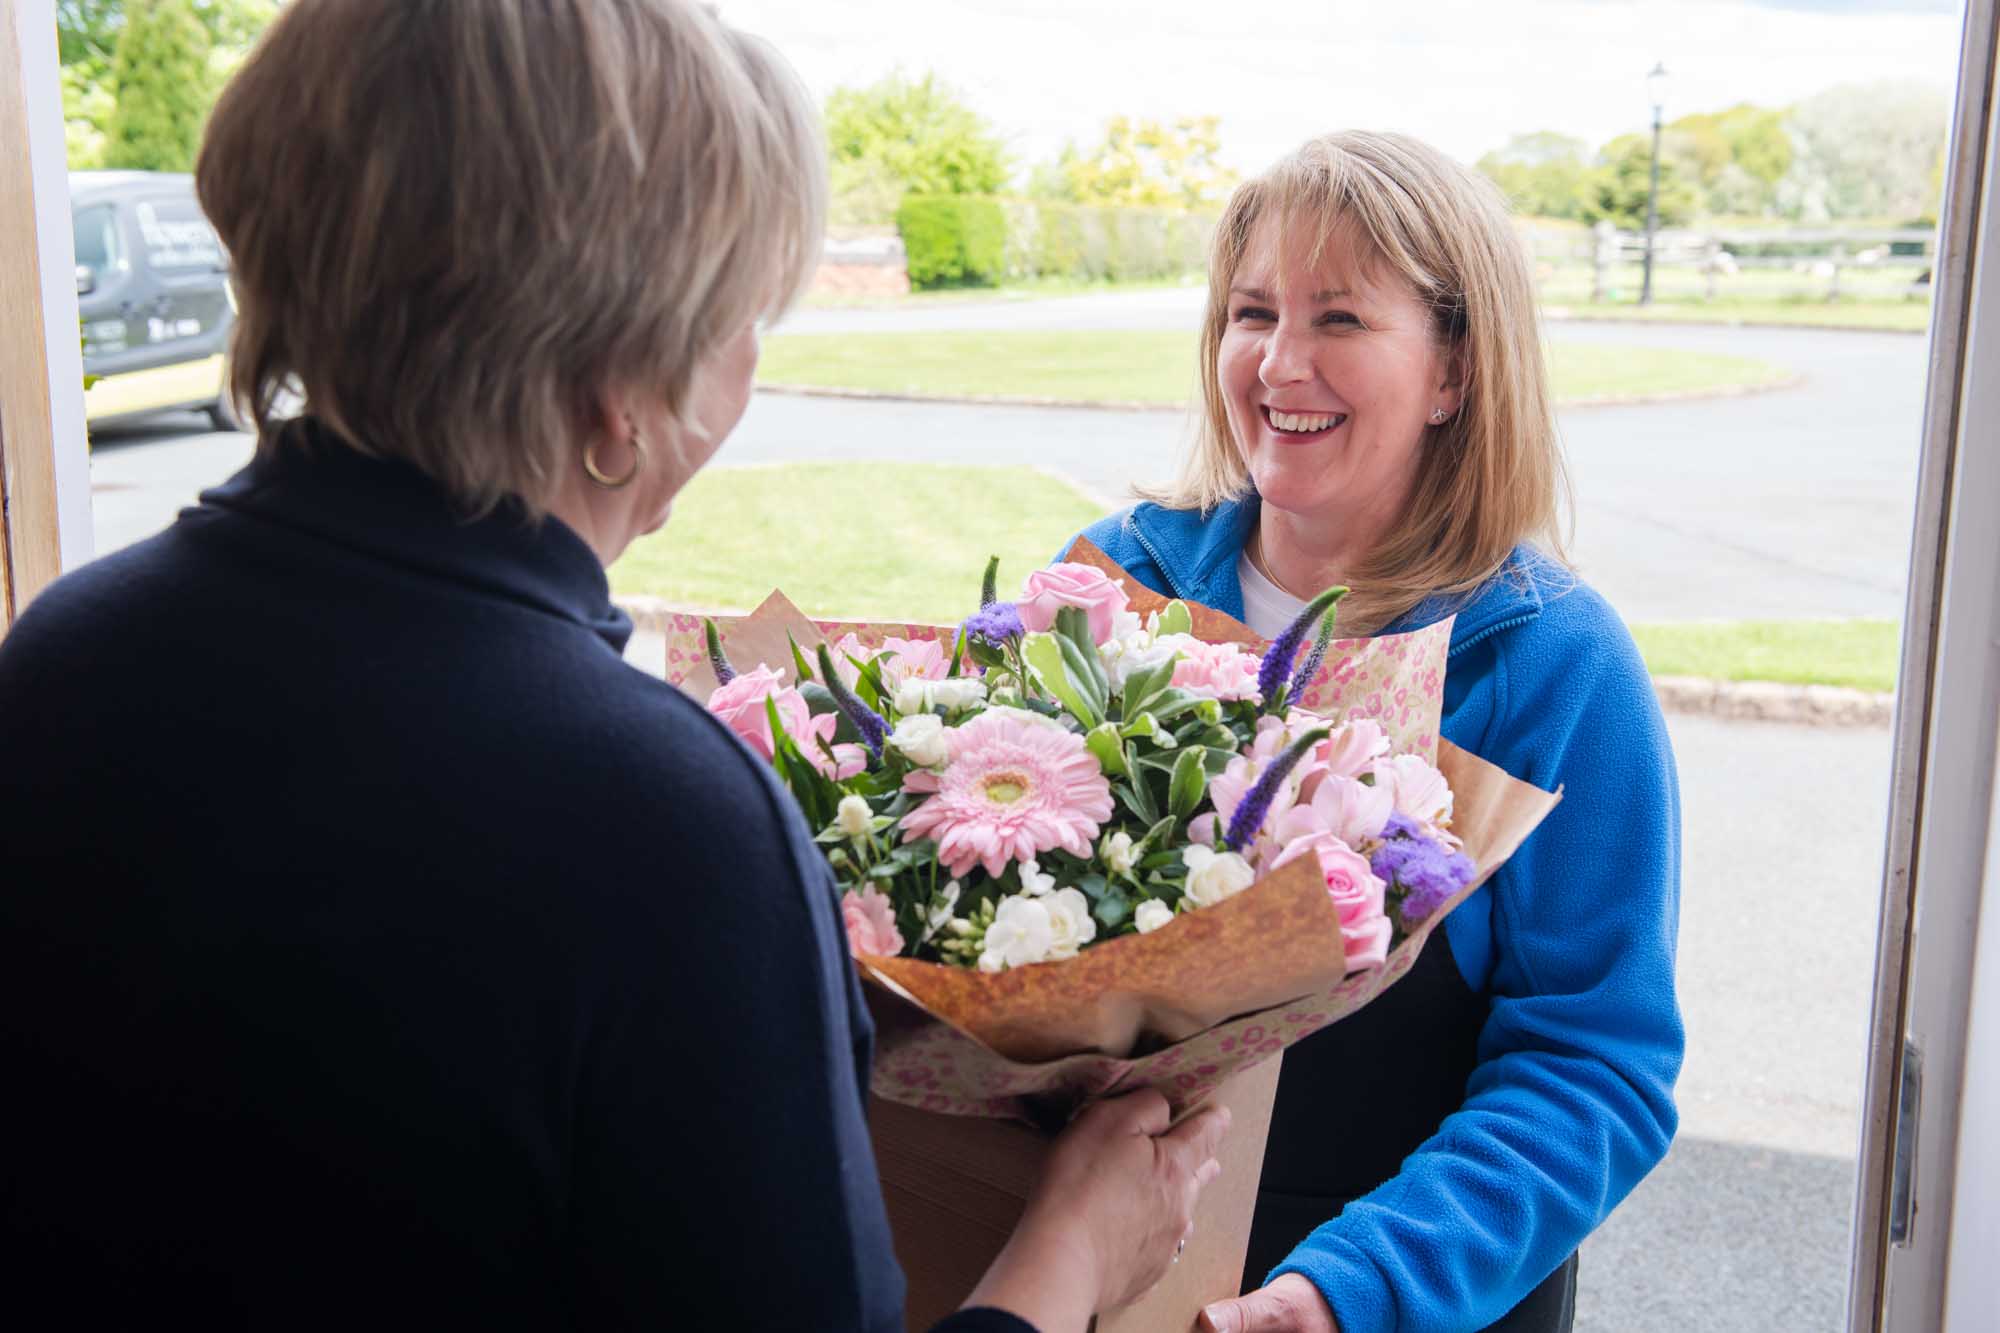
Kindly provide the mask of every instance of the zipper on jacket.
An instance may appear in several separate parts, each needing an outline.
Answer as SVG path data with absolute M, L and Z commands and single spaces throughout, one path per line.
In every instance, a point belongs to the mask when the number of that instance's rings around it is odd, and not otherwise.
M 1469 648 L 1502 631 L 1528 622 L 1539 614 L 1539 610 L 1531 610 L 1503 620 L 1486 627 L 1461 642 L 1451 645 L 1447 653 L 1447 659 L 1455 658 Z
M 1190 600 L 1183 591 L 1166 563 L 1153 545 L 1138 528 L 1128 515 L 1126 523 L 1135 539 L 1153 560 L 1162 577 L 1173 597 L 1185 601 Z

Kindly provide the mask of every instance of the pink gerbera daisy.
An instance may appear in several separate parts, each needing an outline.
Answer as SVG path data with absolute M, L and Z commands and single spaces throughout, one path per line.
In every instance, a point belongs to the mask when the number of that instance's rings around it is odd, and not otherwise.
M 992 710 L 949 732 L 950 760 L 941 773 L 918 771 L 905 780 L 906 789 L 933 795 L 902 819 L 906 842 L 927 837 L 937 840 L 940 860 L 956 875 L 965 875 L 976 862 L 997 877 L 1011 860 L 1025 860 L 1059 847 L 1087 859 L 1102 822 L 1111 817 L 1114 807 L 1107 779 L 1081 737 L 1045 720 Z

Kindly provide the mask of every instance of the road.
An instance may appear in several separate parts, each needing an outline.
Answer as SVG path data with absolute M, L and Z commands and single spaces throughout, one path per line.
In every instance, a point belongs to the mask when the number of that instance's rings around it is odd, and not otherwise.
M 1686 795 L 1686 867 L 1679 983 L 1691 1044 L 1679 1094 L 1684 1128 L 1667 1162 L 1585 1247 L 1578 1327 L 1588 1333 L 1833 1329 L 1841 1315 L 1890 744 L 1885 730 L 1821 730 L 1676 717 L 1670 721 Z M 1678 346 L 1769 358 L 1805 377 L 1798 389 L 1717 401 L 1565 411 L 1561 424 L 1577 481 L 1577 555 L 1586 573 L 1631 619 L 1900 614 L 1925 354 L 1924 339 L 1897 335 L 1561 324 L 1550 335 L 1648 347 Z M 1163 475 L 1184 425 L 1177 414 L 941 406 L 759 395 L 723 456 L 725 466 L 803 458 L 1025 462 L 1057 469 L 1109 503 L 1135 478 Z M 141 537 L 248 456 L 247 440 L 174 424 L 101 439 L 92 462 L 100 550 Z M 804 312 L 800 331 L 893 327 L 1184 327 L 1198 303 L 1180 290 L 1022 306 L 943 306 L 886 321 L 879 312 Z

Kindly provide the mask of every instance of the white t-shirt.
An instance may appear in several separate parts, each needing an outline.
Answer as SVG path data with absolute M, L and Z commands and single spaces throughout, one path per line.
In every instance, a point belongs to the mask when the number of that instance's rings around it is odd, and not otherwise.
M 1306 600 L 1295 598 L 1274 584 L 1255 568 L 1245 549 L 1238 557 L 1237 570 L 1244 601 L 1246 622 L 1253 631 L 1266 639 L 1274 639 L 1298 617 L 1308 604 Z

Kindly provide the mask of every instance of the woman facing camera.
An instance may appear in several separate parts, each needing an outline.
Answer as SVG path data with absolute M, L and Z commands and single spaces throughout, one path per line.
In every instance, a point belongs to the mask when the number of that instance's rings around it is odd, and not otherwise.
M 821 249 L 824 155 L 804 93 L 771 53 L 679 0 L 293 0 L 220 101 L 198 166 L 199 195 L 232 254 L 240 306 L 234 382 L 261 425 L 256 460 L 155 538 L 73 573 L 42 594 L 0 646 L 0 1056 L 7 1083 L 0 1231 L 16 1324 L 64 1326 L 903 1329 L 902 1292 L 863 1116 L 872 1040 L 825 861 L 772 773 L 701 707 L 621 661 L 630 624 L 610 603 L 605 570 L 716 450 L 746 407 L 761 321 L 785 308 Z M 1047 1178 L 953 1330 L 1082 1329 L 1090 1312 L 1134 1296 L 1170 1263 L 1227 1118 L 1209 1112 L 1169 1132 L 1165 1100 L 1148 1093 L 1093 1108 L 1058 1143 Z M 271 404 L 297 387 L 305 415 L 279 421 Z
M 1274 637 L 1322 587 L 1351 585 L 1339 612 L 1350 635 L 1410 631 L 1452 616 L 1442 731 L 1453 742 L 1565 799 L 1484 890 L 1457 908 L 1413 972 L 1372 1006 L 1287 1052 L 1266 1156 L 1245 1286 L 1262 1288 L 1208 1312 L 1215 1330 L 1561 1330 L 1571 1326 L 1578 1245 L 1664 1155 L 1677 1121 L 1671 1093 L 1684 1046 L 1672 975 L 1678 910 L 1679 810 L 1673 758 L 1648 677 L 1621 620 L 1562 563 L 1557 520 L 1564 484 L 1529 273 L 1501 201 L 1485 182 L 1421 143 L 1395 135 L 1341 133 L 1314 140 L 1235 193 L 1217 230 L 1202 347 L 1203 412 L 1197 441 L 1176 483 L 1085 533 L 1153 590 L 1222 608 Z

